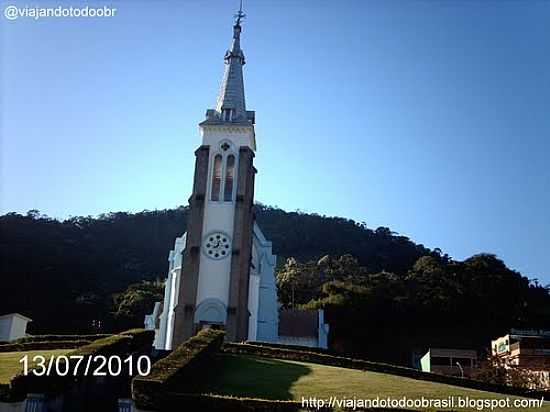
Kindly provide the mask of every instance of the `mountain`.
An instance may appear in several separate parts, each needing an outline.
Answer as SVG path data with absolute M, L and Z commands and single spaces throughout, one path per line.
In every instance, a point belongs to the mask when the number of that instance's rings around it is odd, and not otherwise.
M 100 320 L 105 328 L 110 328 L 112 294 L 125 290 L 130 284 L 145 280 L 164 278 L 167 271 L 167 257 L 175 238 L 183 233 L 186 227 L 187 207 L 132 213 L 120 212 L 104 214 L 97 217 L 74 217 L 61 221 L 42 215 L 34 209 L 25 215 L 10 213 L 0 216 L 0 265 L 2 277 L 2 289 L 0 303 L 0 313 L 20 312 L 34 319 L 29 329 L 35 333 L 49 333 L 87 331 Z M 420 256 L 436 253 L 402 236 L 396 235 L 387 228 L 369 229 L 364 225 L 348 219 L 296 212 L 287 212 L 280 209 L 257 204 L 255 210 L 257 220 L 268 239 L 272 240 L 281 265 L 289 256 L 303 261 L 327 255 L 353 254 L 368 270 L 375 272 L 383 270 L 404 274 Z

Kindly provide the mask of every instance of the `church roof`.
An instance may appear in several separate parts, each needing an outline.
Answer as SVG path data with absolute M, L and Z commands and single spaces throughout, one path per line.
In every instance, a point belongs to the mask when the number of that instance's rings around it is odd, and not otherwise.
M 243 73 L 243 67 L 245 63 L 245 56 L 240 46 L 241 22 L 245 15 L 242 11 L 242 7 L 236 15 L 236 19 L 233 28 L 233 36 L 230 49 L 226 51 L 224 58 L 225 64 L 224 73 L 217 100 L 216 106 L 214 110 L 208 110 L 206 114 L 207 118 L 201 125 L 206 124 L 214 124 L 237 123 L 254 124 L 254 112 L 246 110 Z M 232 113 L 229 118 L 222 116 L 222 112 L 227 109 Z

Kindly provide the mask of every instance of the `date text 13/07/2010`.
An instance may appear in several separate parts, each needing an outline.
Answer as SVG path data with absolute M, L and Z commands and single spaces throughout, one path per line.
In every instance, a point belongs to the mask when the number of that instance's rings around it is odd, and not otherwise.
M 118 376 L 126 372 L 131 377 L 136 373 L 141 376 L 146 376 L 150 373 L 151 367 L 151 361 L 149 357 L 144 355 L 140 356 L 135 359 L 131 355 L 123 359 L 119 356 L 111 356 L 107 357 L 102 355 L 89 356 L 77 355 L 54 355 L 47 357 L 40 355 L 36 355 L 32 357 L 25 355 L 18 362 L 23 364 L 23 374 L 26 375 L 32 374 L 36 376 L 48 376 L 54 374 L 57 376 Z

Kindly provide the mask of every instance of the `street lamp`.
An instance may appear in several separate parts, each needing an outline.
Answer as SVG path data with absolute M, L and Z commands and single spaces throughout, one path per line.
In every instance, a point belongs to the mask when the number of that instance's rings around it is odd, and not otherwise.
M 461 378 L 464 378 L 464 371 L 460 363 L 457 360 L 456 364 L 459 368 L 461 373 Z

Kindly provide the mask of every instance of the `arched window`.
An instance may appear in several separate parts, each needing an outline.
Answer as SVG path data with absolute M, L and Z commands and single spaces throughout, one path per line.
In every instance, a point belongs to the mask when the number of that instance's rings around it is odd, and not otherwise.
M 221 180 L 222 176 L 222 157 L 219 153 L 214 159 L 212 179 L 211 192 L 211 201 L 219 201 L 220 199 Z
M 233 196 L 233 189 L 235 162 L 235 155 L 228 155 L 226 162 L 226 172 L 224 190 L 224 201 L 232 201 Z
M 222 109 L 222 120 L 226 122 L 232 121 L 233 114 L 233 110 L 231 109 Z

